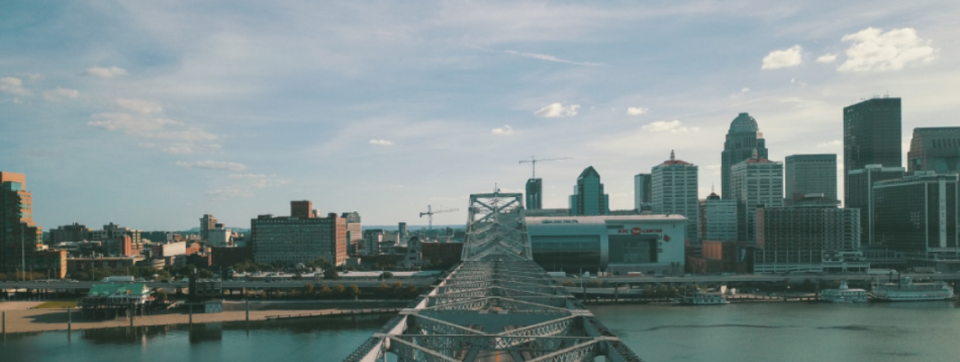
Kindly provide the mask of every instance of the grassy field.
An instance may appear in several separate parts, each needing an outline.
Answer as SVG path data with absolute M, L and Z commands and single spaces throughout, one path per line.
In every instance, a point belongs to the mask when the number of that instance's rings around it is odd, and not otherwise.
M 77 306 L 77 301 L 50 301 L 39 305 L 34 308 L 41 309 L 50 309 L 69 308 L 73 308 Z

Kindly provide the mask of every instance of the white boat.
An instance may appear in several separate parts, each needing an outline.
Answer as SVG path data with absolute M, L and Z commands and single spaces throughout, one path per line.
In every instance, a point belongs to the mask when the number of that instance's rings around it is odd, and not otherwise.
M 872 297 L 879 301 L 929 301 L 954 299 L 954 291 L 952 287 L 946 283 L 941 281 L 925 283 L 914 283 L 910 277 L 903 277 L 897 282 L 891 282 L 881 283 L 875 280 L 872 284 Z
M 856 288 L 852 289 L 848 287 L 847 282 L 842 280 L 839 289 L 826 289 L 821 292 L 821 300 L 825 302 L 838 303 L 859 303 L 868 302 L 868 295 L 866 290 Z
M 721 305 L 730 303 L 719 293 L 706 293 L 702 291 L 698 290 L 692 295 L 685 295 L 680 302 L 681 305 Z

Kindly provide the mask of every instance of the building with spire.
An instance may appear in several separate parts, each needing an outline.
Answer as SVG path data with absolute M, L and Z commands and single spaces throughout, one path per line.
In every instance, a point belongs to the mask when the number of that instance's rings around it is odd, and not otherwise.
M 693 244 L 699 244 L 698 185 L 698 167 L 688 162 L 675 159 L 675 151 L 671 150 L 670 159 L 652 168 L 651 177 L 651 201 L 653 213 L 658 214 L 678 214 L 687 218 L 687 241 Z
M 915 128 L 913 134 L 909 150 L 907 154 L 907 168 L 908 172 L 921 171 L 932 171 L 942 174 L 960 172 L 960 127 L 938 127 L 934 128 Z
M 570 215 L 576 216 L 583 215 L 609 215 L 609 195 L 604 193 L 604 187 L 600 180 L 600 174 L 591 166 L 582 171 L 577 180 L 577 185 L 574 186 L 574 193 L 569 197 Z
M 771 161 L 759 155 L 759 151 L 754 151 L 752 157 L 736 164 L 731 167 L 731 189 L 732 197 L 737 203 L 738 235 L 738 241 L 743 241 L 756 244 L 757 228 L 757 215 L 756 208 L 761 207 L 779 207 L 783 205 L 783 163 Z
M 735 165 L 743 161 L 751 158 L 753 152 L 757 152 L 759 157 L 765 159 L 768 157 L 768 153 L 763 136 L 758 127 L 757 121 L 747 113 L 740 113 L 732 122 L 728 131 L 722 152 L 721 169 L 721 195 L 723 199 L 734 198 L 731 181 L 732 173 L 731 169 Z

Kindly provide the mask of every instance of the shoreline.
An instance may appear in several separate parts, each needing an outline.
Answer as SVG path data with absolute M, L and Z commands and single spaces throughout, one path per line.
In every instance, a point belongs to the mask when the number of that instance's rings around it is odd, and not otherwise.
M 82 318 L 80 309 L 25 309 L 26 302 L 12 306 L 3 306 L 11 302 L 0 303 L 0 310 L 5 316 L 5 330 L 6 334 L 54 331 L 71 331 L 123 327 L 130 327 L 130 320 L 127 316 L 110 319 L 102 319 Z M 386 306 L 374 305 L 357 308 L 352 308 L 341 306 L 331 306 L 315 308 L 299 308 L 295 309 L 271 308 L 270 303 L 256 303 L 257 309 L 253 309 L 255 303 L 250 303 L 249 321 L 256 322 L 300 317 L 304 318 L 340 315 L 370 315 L 393 310 L 389 313 L 396 313 L 398 309 L 404 307 L 394 305 Z M 194 313 L 192 317 L 193 324 L 247 321 L 243 302 L 224 302 L 224 309 L 241 309 L 208 314 Z M 133 327 L 190 324 L 191 316 L 187 313 L 164 313 L 144 316 L 134 316 Z M 72 310 L 72 319 L 68 314 Z M 273 307 L 282 307 L 282 305 L 274 305 Z

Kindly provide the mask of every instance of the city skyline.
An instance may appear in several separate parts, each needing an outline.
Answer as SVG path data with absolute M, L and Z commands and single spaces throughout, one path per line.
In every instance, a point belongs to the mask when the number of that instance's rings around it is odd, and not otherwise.
M 34 200 L 34 221 L 46 230 L 76 222 L 93 226 L 111 223 L 142 230 L 177 230 L 195 227 L 200 216 L 211 213 L 228 227 L 249 228 L 249 220 L 261 214 L 286 214 L 289 200 L 312 200 L 319 213 L 359 211 L 367 225 L 391 225 L 399 221 L 415 222 L 428 205 L 463 206 L 470 191 L 493 189 L 522 193 L 530 170 L 516 161 L 529 157 L 574 157 L 571 161 L 546 164 L 536 175 L 543 179 L 543 208 L 566 207 L 571 186 L 582 169 L 592 165 L 602 175 L 611 210 L 633 208 L 633 175 L 649 172 L 671 148 L 700 168 L 698 196 L 707 197 L 712 185 L 720 186 L 720 154 L 729 124 L 742 111 L 755 117 L 774 161 L 784 162 L 787 155 L 833 153 L 842 159 L 842 109 L 877 94 L 903 99 L 901 154 L 905 160 L 913 128 L 955 126 L 953 95 L 960 89 L 952 21 L 960 8 L 952 4 L 875 4 L 865 13 L 858 4 L 771 5 L 749 2 L 688 6 L 667 4 L 622 8 L 607 5 L 509 3 L 496 5 L 447 3 L 425 7 L 306 4 L 223 6 L 124 3 L 94 6 L 82 4 L 2 4 L 0 46 L 9 51 L 0 66 L 0 170 L 26 174 Z M 466 217 L 465 211 L 435 216 L 437 224 L 461 224 Z

